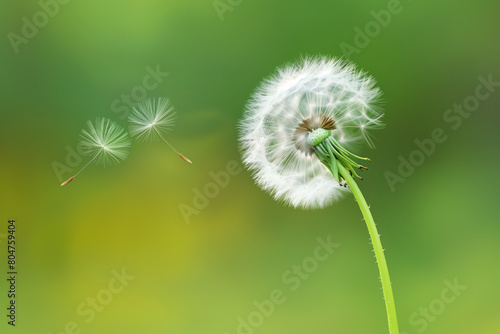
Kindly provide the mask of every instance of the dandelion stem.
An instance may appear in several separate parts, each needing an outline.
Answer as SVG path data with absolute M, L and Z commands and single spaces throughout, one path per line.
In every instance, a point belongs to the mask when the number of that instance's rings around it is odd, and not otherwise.
M 60 185 L 61 187 L 65 186 L 74 180 L 85 168 L 93 162 L 102 151 L 102 148 L 85 166 L 78 171 L 75 175 L 71 177 Z
M 359 206 L 367 226 L 375 253 L 376 258 L 378 265 L 383 291 L 386 307 L 389 329 L 390 334 L 399 334 L 398 324 L 394 299 L 389 272 L 382 245 L 378 231 L 370 210 L 368 205 L 362 193 L 354 179 L 344 166 L 340 162 L 339 160 L 336 160 L 339 173 L 344 179 L 351 190 Z
M 155 127 L 153 127 L 156 132 L 160 137 L 163 141 L 169 145 L 173 151 L 174 151 L 178 154 L 179 152 L 167 141 Z
M 74 177 L 78 176 L 85 168 L 93 162 L 102 151 L 102 148 L 87 164 L 76 173 Z
M 168 144 L 175 152 L 180 158 L 189 163 L 192 164 L 191 160 L 186 157 L 175 149 L 161 134 L 155 127 L 153 127 L 156 132 L 164 142 Z

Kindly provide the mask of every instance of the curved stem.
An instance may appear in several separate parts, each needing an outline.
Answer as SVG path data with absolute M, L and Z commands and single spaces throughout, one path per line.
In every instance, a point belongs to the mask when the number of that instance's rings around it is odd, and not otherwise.
M 395 305 L 392 288 L 389 272 L 387 264 L 378 231 L 368 205 L 361 191 L 355 181 L 345 167 L 337 160 L 337 164 L 339 173 L 345 180 L 352 192 L 359 206 L 366 223 L 370 236 L 378 265 L 383 291 L 386 307 L 389 329 L 390 334 L 399 334 L 397 318 Z

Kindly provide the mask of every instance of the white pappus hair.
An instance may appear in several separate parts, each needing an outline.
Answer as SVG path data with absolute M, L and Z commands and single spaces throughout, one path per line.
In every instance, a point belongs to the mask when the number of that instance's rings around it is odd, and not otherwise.
M 354 65 L 340 60 L 317 57 L 304 59 L 297 63 L 278 69 L 276 74 L 264 81 L 256 91 L 247 105 L 243 118 L 239 123 L 240 141 L 244 164 L 252 171 L 255 182 L 266 191 L 270 192 L 276 200 L 282 201 L 291 206 L 307 209 L 325 207 L 341 197 L 346 190 L 336 182 L 329 171 L 311 151 L 306 142 L 306 134 L 296 131 L 303 122 L 314 127 L 321 127 L 323 120 L 328 120 L 332 130 L 332 136 L 347 147 L 364 142 L 373 147 L 368 131 L 382 126 L 381 119 L 383 115 L 374 104 L 379 101 L 381 94 L 373 78 L 356 69 Z

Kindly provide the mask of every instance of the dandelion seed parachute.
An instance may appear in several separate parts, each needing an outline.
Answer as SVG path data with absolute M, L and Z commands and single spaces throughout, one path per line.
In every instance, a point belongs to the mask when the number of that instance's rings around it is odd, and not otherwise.
M 82 131 L 81 136 L 82 140 L 81 141 L 84 152 L 89 155 L 96 157 L 95 163 L 106 165 L 111 164 L 117 164 L 127 158 L 131 144 L 130 138 L 125 130 L 115 122 L 105 118 L 99 118 L 93 123 L 89 121 L 87 124 L 87 129 Z
M 157 100 L 151 99 L 139 102 L 137 106 L 133 108 L 133 111 L 129 117 L 129 126 L 131 135 L 142 141 L 152 141 L 157 139 L 161 139 L 171 147 L 181 159 L 191 164 L 193 162 L 175 149 L 164 137 L 172 128 L 174 124 L 175 114 L 174 109 L 170 104 L 168 99 L 164 98 L 158 98 Z
M 306 208 L 323 208 L 342 196 L 346 189 L 333 179 L 330 170 L 313 154 L 316 149 L 307 142 L 307 134 L 311 129 L 322 128 L 328 129 L 336 140 L 346 147 L 355 146 L 363 142 L 373 146 L 368 130 L 381 127 L 382 114 L 376 106 L 381 94 L 371 77 L 356 69 L 352 64 L 341 61 L 324 58 L 307 58 L 298 63 L 289 65 L 278 70 L 276 74 L 262 83 L 248 104 L 243 118 L 239 125 L 240 129 L 240 141 L 245 165 L 253 172 L 254 179 L 259 186 L 272 194 L 274 198 L 294 207 Z
M 129 149 L 131 142 L 127 133 L 124 129 L 114 122 L 105 118 L 97 118 L 95 122 L 87 121 L 87 129 L 82 130 L 81 137 L 81 142 L 84 153 L 92 157 L 90 161 L 73 176 L 61 184 L 61 186 L 65 186 L 71 182 L 88 166 L 93 162 L 105 165 L 110 164 L 117 164 L 127 158 Z
M 142 141 L 151 141 L 160 138 L 160 133 L 166 133 L 172 129 L 175 123 L 175 113 L 174 109 L 170 104 L 168 99 L 164 98 L 159 98 L 159 100 L 151 99 L 139 102 L 137 106 L 133 108 L 133 111 L 129 117 L 130 129 L 131 135 Z

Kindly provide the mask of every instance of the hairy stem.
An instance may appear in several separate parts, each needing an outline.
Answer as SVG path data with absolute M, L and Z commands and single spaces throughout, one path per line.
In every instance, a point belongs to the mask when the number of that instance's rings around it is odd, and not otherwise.
M 389 272 L 382 245 L 378 231 L 368 205 L 361 191 L 348 170 L 341 164 L 339 160 L 336 160 L 339 173 L 346 182 L 353 194 L 359 206 L 367 226 L 370 236 L 378 265 L 383 291 L 386 307 L 389 330 L 390 334 L 399 334 L 397 318 L 395 305 L 392 288 Z

